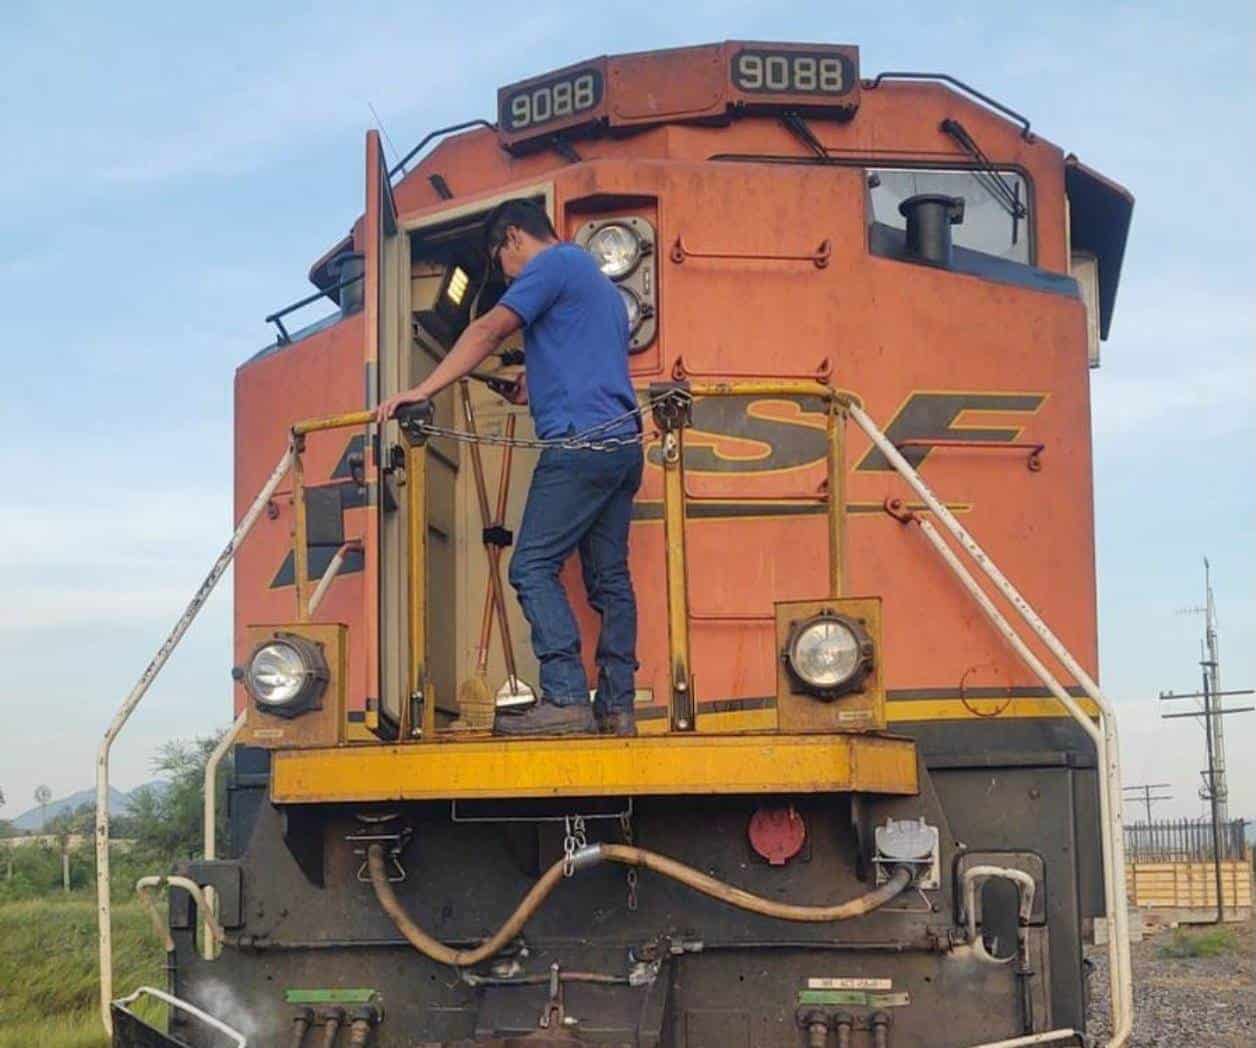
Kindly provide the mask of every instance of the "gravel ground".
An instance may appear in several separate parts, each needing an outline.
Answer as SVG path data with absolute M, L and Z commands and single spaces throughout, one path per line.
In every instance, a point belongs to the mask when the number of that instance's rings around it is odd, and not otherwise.
M 1134 980 L 1134 1027 L 1131 1048 L 1252 1048 L 1256 1043 L 1256 920 L 1226 926 L 1236 934 L 1238 949 L 1217 956 L 1180 958 L 1161 956 L 1162 948 L 1173 941 L 1173 931 L 1161 930 L 1132 945 Z M 1107 1035 L 1109 995 L 1106 947 L 1090 947 L 1087 952 L 1094 964 L 1089 1030 L 1102 1044 Z M 1208 931 L 1206 926 L 1195 931 Z

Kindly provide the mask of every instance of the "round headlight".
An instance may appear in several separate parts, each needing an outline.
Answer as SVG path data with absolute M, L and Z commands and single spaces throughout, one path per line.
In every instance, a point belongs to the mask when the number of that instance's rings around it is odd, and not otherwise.
M 327 665 L 318 646 L 305 639 L 291 635 L 283 635 L 259 645 L 248 661 L 244 682 L 249 692 L 260 707 L 271 712 L 289 714 L 305 709 L 318 698 L 328 678 Z
M 598 228 L 589 239 L 587 247 L 605 276 L 613 280 L 622 279 L 634 269 L 642 254 L 641 240 L 633 230 L 625 225 L 613 223 Z
M 642 320 L 642 309 L 640 299 L 631 289 L 621 286 L 616 287 L 627 311 L 629 335 L 635 333 Z
M 842 616 L 826 614 L 798 624 L 793 630 L 785 653 L 788 665 L 793 674 L 804 687 L 824 695 L 834 695 L 855 688 L 871 667 L 872 644 L 867 634 L 857 623 Z

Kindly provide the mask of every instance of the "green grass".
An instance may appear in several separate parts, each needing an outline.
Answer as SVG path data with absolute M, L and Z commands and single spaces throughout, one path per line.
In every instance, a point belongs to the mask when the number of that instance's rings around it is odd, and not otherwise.
M 107 1044 L 100 1019 L 98 1002 L 96 912 L 94 897 L 78 894 L 0 904 L 0 1048 L 96 1048 Z M 138 902 L 129 901 L 113 907 L 114 985 L 117 995 L 128 993 L 140 985 L 165 986 L 163 949 Z M 150 1021 L 161 1022 L 161 1009 L 150 1004 L 148 1012 L 140 1011 Z
M 1179 958 L 1210 957 L 1221 955 L 1236 950 L 1238 946 L 1237 938 L 1231 930 L 1223 928 L 1215 928 L 1199 932 L 1189 932 L 1182 928 L 1174 929 L 1171 941 L 1160 947 L 1159 952 L 1162 957 Z

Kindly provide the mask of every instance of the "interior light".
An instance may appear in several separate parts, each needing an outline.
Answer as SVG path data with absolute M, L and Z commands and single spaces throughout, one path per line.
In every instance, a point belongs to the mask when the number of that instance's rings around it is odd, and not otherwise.
M 460 267 L 454 266 L 446 287 L 446 296 L 456 306 L 460 306 L 462 302 L 469 284 L 468 274 Z

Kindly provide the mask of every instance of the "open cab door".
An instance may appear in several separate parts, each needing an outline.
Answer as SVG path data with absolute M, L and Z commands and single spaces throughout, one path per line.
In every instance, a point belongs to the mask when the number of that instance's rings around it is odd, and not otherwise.
M 368 476 L 368 517 L 364 529 L 364 592 L 362 656 L 366 659 L 366 726 L 384 739 L 397 739 L 405 723 L 406 686 L 402 656 L 406 635 L 406 606 L 403 587 L 406 551 L 400 513 L 390 511 L 397 505 L 397 467 L 390 450 L 401 441 L 396 422 L 391 421 L 382 426 L 368 425 L 365 465 Z M 365 206 L 362 231 L 364 262 L 364 335 L 363 344 L 366 403 L 371 409 L 401 388 L 398 363 L 403 333 L 401 321 L 406 309 L 405 252 L 387 166 L 377 130 L 366 134 Z

